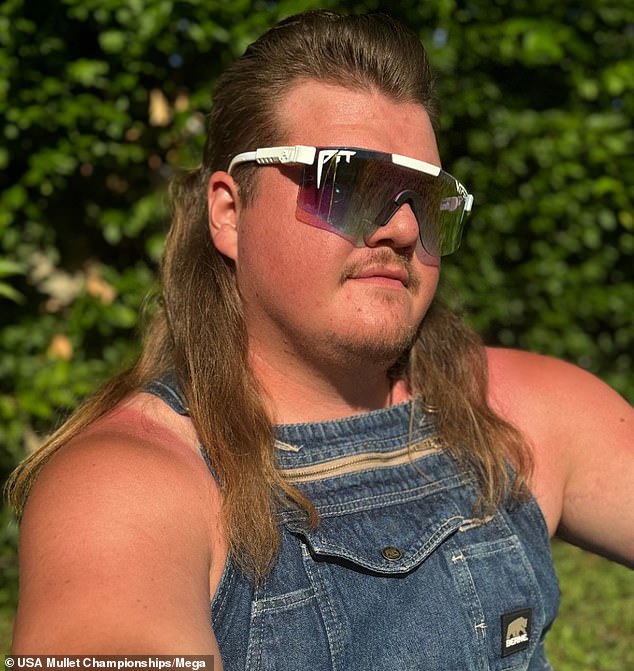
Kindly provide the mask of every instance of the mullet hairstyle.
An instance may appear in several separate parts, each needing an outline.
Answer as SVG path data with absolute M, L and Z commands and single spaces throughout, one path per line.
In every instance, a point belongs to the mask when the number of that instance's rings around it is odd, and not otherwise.
M 295 505 L 305 512 L 308 525 L 319 523 L 312 503 L 283 480 L 276 467 L 273 429 L 260 390 L 248 363 L 248 337 L 232 262 L 216 251 L 209 233 L 206 194 L 209 177 L 216 170 L 226 170 L 231 158 L 241 152 L 285 143 L 284 127 L 276 112 L 279 102 L 301 80 L 315 80 L 361 91 L 375 90 L 396 102 L 418 103 L 435 119 L 433 81 L 426 54 L 417 36 L 384 14 L 344 16 L 323 10 L 293 16 L 264 33 L 217 81 L 202 165 L 172 185 L 174 216 L 166 242 L 161 271 L 163 302 L 146 328 L 142 353 L 134 366 L 112 380 L 76 411 L 40 450 L 25 459 L 8 482 L 9 499 L 20 515 L 36 475 L 53 453 L 96 420 L 161 374 L 175 374 L 186 399 L 191 419 L 217 475 L 223 498 L 223 525 L 227 531 L 231 556 L 245 572 L 260 580 L 269 571 L 281 543 L 275 512 L 278 505 Z M 407 378 L 412 391 L 435 409 L 439 434 L 451 454 L 473 474 L 481 490 L 479 506 L 490 511 L 510 498 L 524 497 L 531 464 L 528 449 L 518 432 L 494 413 L 487 400 L 487 362 L 480 340 L 460 319 L 435 302 L 424 319 L 414 345 L 393 368 L 390 374 Z M 248 165 L 237 168 L 235 176 L 244 205 L 253 201 L 257 167 Z

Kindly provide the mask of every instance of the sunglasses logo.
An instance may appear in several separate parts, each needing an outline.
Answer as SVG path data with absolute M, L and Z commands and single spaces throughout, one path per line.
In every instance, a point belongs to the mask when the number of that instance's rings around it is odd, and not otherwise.
M 335 160 L 335 164 L 337 164 L 345 157 L 346 163 L 350 163 L 350 158 L 356 154 L 357 151 L 337 149 L 326 149 L 321 151 L 318 153 L 317 164 L 317 189 L 321 186 L 322 171 L 324 164 L 331 160 L 334 156 Z

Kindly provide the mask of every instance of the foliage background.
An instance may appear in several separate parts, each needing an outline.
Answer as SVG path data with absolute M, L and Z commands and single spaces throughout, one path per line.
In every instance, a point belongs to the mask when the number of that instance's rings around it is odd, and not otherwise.
M 99 383 L 133 359 L 137 346 L 138 315 L 154 286 L 154 275 L 169 212 L 166 186 L 171 176 L 198 163 L 213 80 L 266 27 L 288 14 L 319 6 L 351 11 L 384 10 L 418 31 L 436 68 L 442 113 L 441 153 L 445 166 L 475 192 L 476 207 L 460 252 L 444 263 L 445 299 L 462 310 L 490 344 L 515 346 L 560 356 L 596 373 L 632 401 L 634 222 L 634 90 L 634 6 L 611 0 L 442 0 L 387 2 L 212 0 L 5 0 L 0 7 L 0 464 L 4 479 L 24 452 L 38 446 L 42 436 Z M 634 668 L 633 651 L 612 641 L 590 664 L 587 650 L 574 648 L 590 635 L 570 636 L 561 628 L 555 653 L 561 668 Z M 5 507 L 2 522 L 0 607 L 7 632 L 16 596 L 16 527 Z M 557 561 L 577 579 L 589 558 L 557 548 Z M 617 576 L 618 591 L 634 592 L 633 573 L 598 561 L 604 576 Z M 616 617 L 617 635 L 632 620 L 631 604 L 627 618 Z

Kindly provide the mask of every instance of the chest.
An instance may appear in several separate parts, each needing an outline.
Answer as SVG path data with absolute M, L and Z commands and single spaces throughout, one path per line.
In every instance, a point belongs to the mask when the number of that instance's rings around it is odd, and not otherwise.
M 281 513 L 282 548 L 278 562 L 265 581 L 256 587 L 229 566 L 214 603 L 214 626 L 226 669 L 286 670 L 304 668 L 320 670 L 349 669 L 445 669 L 512 671 L 544 668 L 543 635 L 557 612 L 558 590 L 551 563 L 547 533 L 541 514 L 533 500 L 496 511 L 493 515 L 474 515 L 475 493 L 470 483 L 441 452 L 432 452 L 423 459 L 317 479 L 304 485 L 320 513 L 320 525 L 313 531 L 304 527 L 301 517 L 291 510 Z

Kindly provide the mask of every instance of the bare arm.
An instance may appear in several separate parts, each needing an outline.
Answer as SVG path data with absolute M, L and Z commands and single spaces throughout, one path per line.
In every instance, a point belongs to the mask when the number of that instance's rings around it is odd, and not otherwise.
M 220 534 L 217 523 L 218 493 L 213 480 L 187 440 L 131 408 L 92 428 L 61 450 L 42 471 L 28 501 L 21 528 L 20 561 L 20 597 L 14 637 L 14 653 L 56 653 L 219 654 L 210 623 L 210 573 L 214 561 L 214 538 Z
M 630 566 L 634 566 L 634 409 L 620 396 L 597 378 L 577 367 L 551 358 L 509 350 L 489 350 L 493 405 L 526 435 L 533 447 L 535 462 L 535 474 L 532 485 L 552 532 L 573 543 Z

